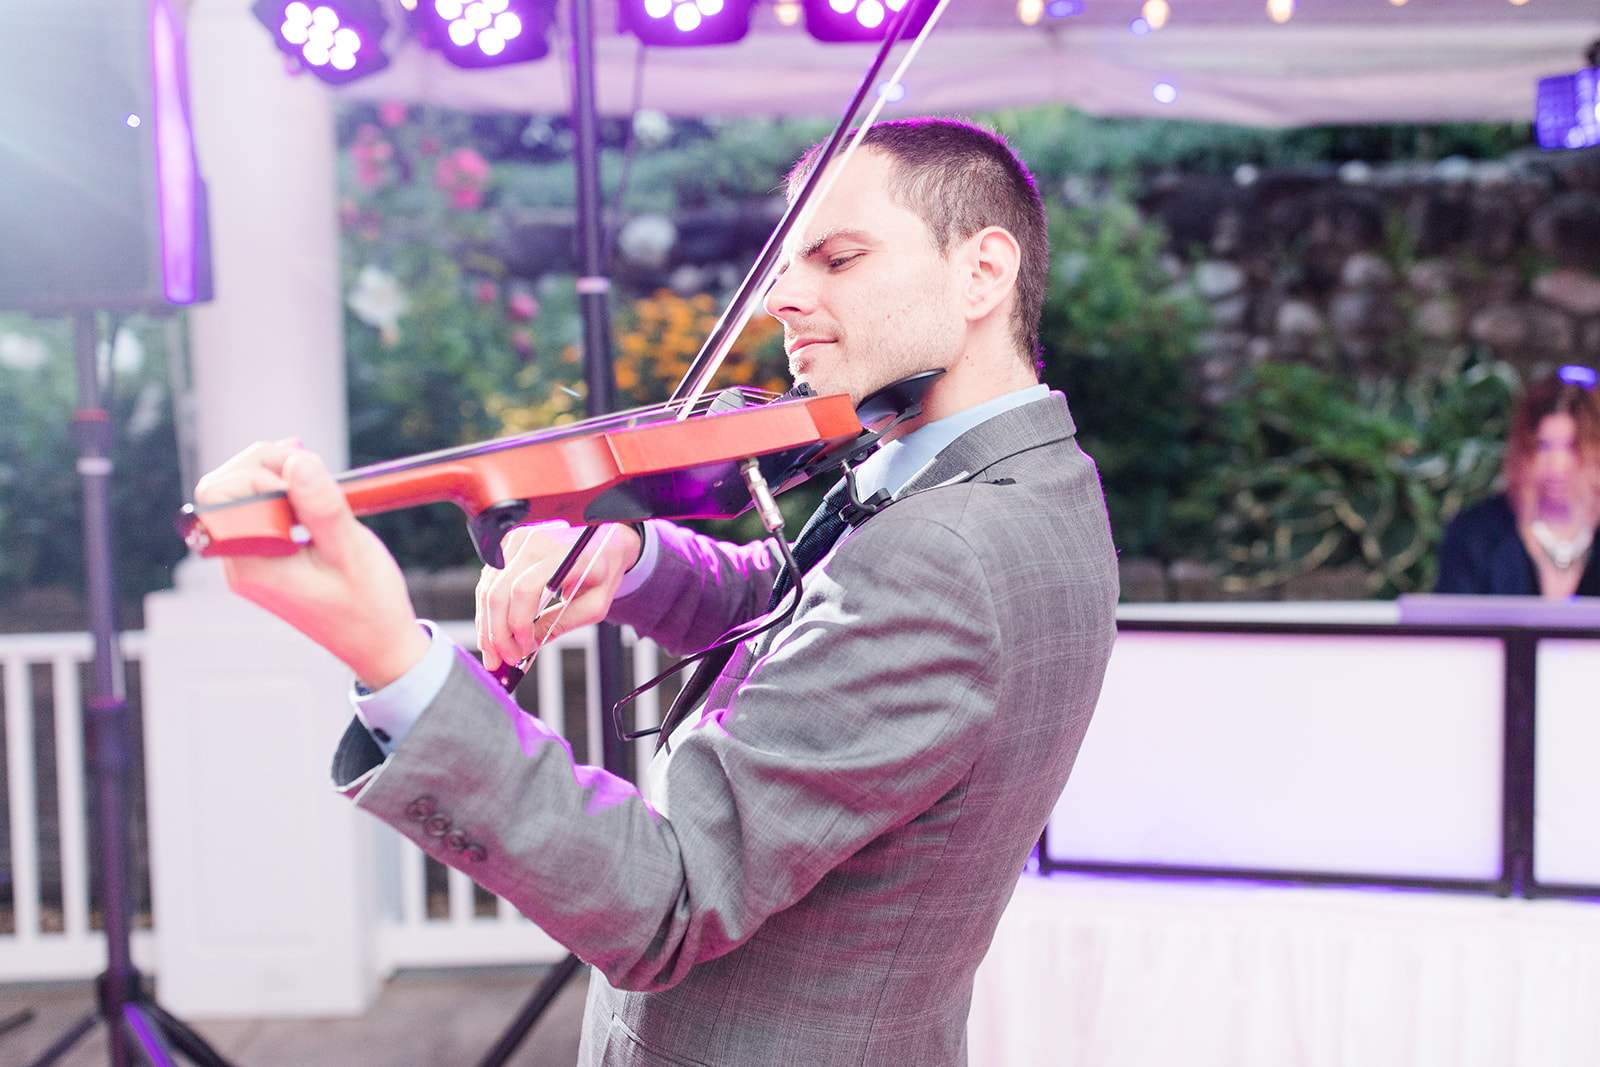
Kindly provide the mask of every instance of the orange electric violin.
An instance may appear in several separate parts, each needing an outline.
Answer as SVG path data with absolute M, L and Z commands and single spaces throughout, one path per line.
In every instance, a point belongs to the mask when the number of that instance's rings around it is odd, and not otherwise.
M 893 383 L 853 407 L 847 395 L 817 396 L 804 387 L 762 404 L 746 391 L 726 390 L 707 399 L 706 388 L 773 277 L 786 235 L 808 217 L 810 206 L 826 192 L 830 160 L 847 158 L 890 95 L 882 92 L 847 147 L 843 147 L 853 121 L 872 92 L 891 48 L 915 17 L 922 27 L 891 80 L 895 84 L 950 0 L 921 0 L 903 5 L 835 131 L 809 161 L 810 171 L 677 389 L 666 405 L 608 415 L 565 426 L 380 463 L 347 472 L 338 479 L 358 516 L 448 500 L 463 508 L 481 561 L 502 568 L 501 537 L 517 524 L 553 518 L 584 526 L 654 518 L 712 518 L 736 515 L 752 502 L 739 464 L 754 459 L 766 484 L 778 492 L 820 472 L 860 458 L 891 425 L 917 414 L 924 393 L 941 371 L 933 370 Z M 178 528 L 192 549 L 204 555 L 288 556 L 306 541 L 282 492 L 184 508 Z

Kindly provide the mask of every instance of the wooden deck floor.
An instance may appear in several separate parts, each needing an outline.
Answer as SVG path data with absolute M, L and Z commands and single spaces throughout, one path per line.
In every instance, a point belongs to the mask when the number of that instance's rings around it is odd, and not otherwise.
M 355 1018 L 184 1020 L 235 1067 L 477 1067 L 534 992 L 546 969 L 537 966 L 401 972 L 388 981 L 368 1013 Z M 93 984 L 85 983 L 0 984 L 0 1027 L 31 1012 L 31 1018 L 0 1034 L 0 1064 L 15 1067 L 31 1064 L 79 1020 L 95 1010 Z M 573 1067 L 587 981 L 582 970 L 563 989 L 510 1060 L 508 1067 Z M 57 1063 L 57 1067 L 103 1067 L 112 1063 L 102 1024 L 98 1024 Z

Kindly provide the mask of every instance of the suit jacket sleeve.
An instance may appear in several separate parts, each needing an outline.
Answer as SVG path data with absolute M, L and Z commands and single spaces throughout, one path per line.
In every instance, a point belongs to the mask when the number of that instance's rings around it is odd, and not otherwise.
M 575 762 L 567 744 L 506 700 L 473 659 L 463 653 L 443 690 L 388 761 L 361 782 L 357 803 L 507 900 L 623 989 L 662 989 L 679 982 L 696 962 L 726 953 L 750 937 L 766 917 L 798 900 L 829 871 L 881 833 L 915 818 L 966 776 L 992 713 L 1002 660 L 984 562 L 952 527 L 926 518 L 867 524 L 807 580 L 806 602 L 737 689 L 731 706 L 709 706 L 697 728 L 675 749 L 666 777 L 671 819 L 661 816 L 628 782 Z
M 669 522 L 656 520 L 650 523 L 660 542 L 655 569 L 639 591 L 613 602 L 607 621 L 628 625 L 675 655 L 692 653 L 713 644 L 728 629 L 762 612 L 775 579 L 778 553 L 770 540 L 744 545 L 718 541 Z

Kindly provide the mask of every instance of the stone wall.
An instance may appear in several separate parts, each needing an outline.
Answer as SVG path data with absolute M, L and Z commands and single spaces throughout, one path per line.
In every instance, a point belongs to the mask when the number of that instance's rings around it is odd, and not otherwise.
M 1307 361 L 1359 377 L 1402 378 L 1418 373 L 1447 373 L 1468 350 L 1510 362 L 1529 376 L 1565 362 L 1600 363 L 1600 152 L 1519 154 L 1506 160 L 1478 162 L 1453 157 L 1436 163 L 1371 165 L 1363 163 L 1279 171 L 1242 166 L 1232 175 L 1164 175 L 1152 179 L 1141 207 L 1164 224 L 1171 236 L 1174 273 L 1209 301 L 1215 320 L 1195 355 L 1194 377 L 1217 400 L 1243 365 L 1266 360 Z

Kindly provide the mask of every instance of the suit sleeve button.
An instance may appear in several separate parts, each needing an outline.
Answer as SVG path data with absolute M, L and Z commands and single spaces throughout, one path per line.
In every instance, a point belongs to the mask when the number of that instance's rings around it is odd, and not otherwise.
M 480 844 L 473 843 L 466 848 L 464 854 L 465 859 L 470 862 L 481 862 L 487 858 L 487 850 Z
M 436 813 L 427 817 L 423 824 L 424 829 L 429 836 L 442 837 L 451 828 L 451 820 L 444 815 Z
M 407 814 L 414 821 L 422 822 L 437 811 L 436 801 L 430 796 L 423 796 L 414 800 L 407 808 Z
M 443 841 L 444 847 L 451 851 L 460 851 L 465 848 L 468 842 L 467 835 L 459 829 L 454 829 L 445 834 Z

